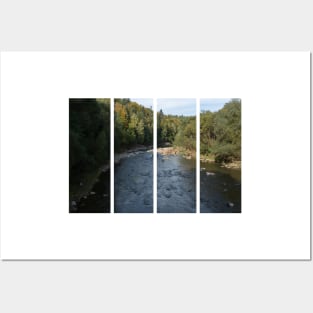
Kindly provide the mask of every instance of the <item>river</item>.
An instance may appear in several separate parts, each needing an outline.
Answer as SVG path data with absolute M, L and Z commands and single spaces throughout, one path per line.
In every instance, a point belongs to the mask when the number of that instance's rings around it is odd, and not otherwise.
M 153 213 L 153 152 L 151 151 L 142 151 L 131 153 L 126 157 L 121 159 L 118 165 L 115 166 L 115 179 L 114 186 L 115 192 L 114 196 L 115 200 L 115 213 Z
M 179 155 L 164 155 L 158 154 L 157 171 L 157 213 L 194 213 L 196 210 L 196 195 L 195 191 L 196 189 L 195 185 L 196 179 L 195 164 L 195 159 L 186 159 Z
M 151 150 L 131 153 L 126 157 L 120 160 L 119 164 L 115 166 L 115 213 L 153 213 L 153 154 Z M 195 213 L 196 209 L 196 183 L 195 159 L 186 159 L 180 155 L 162 155 L 157 153 L 157 213 Z M 214 163 L 200 163 L 200 213 L 241 213 L 241 170 L 223 168 Z M 110 212 L 110 171 L 102 172 L 88 196 L 83 197 L 79 202 L 77 208 L 77 212 L 85 213 L 98 212 Z
M 241 169 L 233 169 L 223 168 L 214 163 L 205 163 L 201 162 L 200 167 L 201 167 L 200 176 L 200 213 L 241 213 Z

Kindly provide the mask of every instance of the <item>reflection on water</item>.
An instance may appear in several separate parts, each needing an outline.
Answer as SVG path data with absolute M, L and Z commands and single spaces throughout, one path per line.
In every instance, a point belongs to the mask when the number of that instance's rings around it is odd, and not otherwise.
M 185 159 L 181 156 L 177 155 L 171 155 L 165 156 L 158 154 L 157 175 L 157 213 L 195 213 L 196 209 L 195 178 L 195 159 L 189 160 Z
M 241 213 L 241 169 L 232 169 L 222 168 L 218 165 L 213 163 L 201 163 L 200 182 L 200 213 Z
M 120 164 L 115 167 L 115 176 L 114 181 L 115 194 L 114 198 L 115 204 L 115 213 L 153 213 L 153 156 L 152 152 L 141 152 L 143 151 L 132 154 L 121 160 Z

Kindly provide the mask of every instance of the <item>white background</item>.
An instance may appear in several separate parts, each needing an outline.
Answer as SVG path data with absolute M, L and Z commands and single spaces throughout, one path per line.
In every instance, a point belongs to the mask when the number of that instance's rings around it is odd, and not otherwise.
M 313 309 L 312 293 L 313 283 L 313 262 L 258 261 L 218 262 L 144 261 L 122 262 L 86 262 L 44 261 L 15 262 L 1 261 L 0 266 L 0 309 L 4 312 L 86 312 L 195 312 L 298 312 L 311 313 Z M 0 50 L 7 50 L 204 50 L 218 51 L 223 50 L 272 50 L 313 50 L 313 36 L 312 1 L 306 0 L 291 1 L 275 0 L 265 0 L 261 2 L 239 0 L 235 2 L 230 0 L 215 1 L 197 0 L 192 1 L 164 0 L 153 1 L 137 0 L 78 1 L 0 0 Z
M 16 53 L 1 53 L 1 136 L 2 158 L 1 162 L 2 184 L 1 211 L 1 258 L 6 259 L 310 259 L 309 139 L 310 121 L 310 54 L 305 52 L 281 53 L 226 53 L 182 52 L 154 53 L 150 52 L 62 53 Z M 68 214 L 68 98 L 105 98 L 109 97 L 148 98 L 157 96 L 163 98 L 177 97 L 186 98 L 242 98 L 242 214 L 130 214 Z

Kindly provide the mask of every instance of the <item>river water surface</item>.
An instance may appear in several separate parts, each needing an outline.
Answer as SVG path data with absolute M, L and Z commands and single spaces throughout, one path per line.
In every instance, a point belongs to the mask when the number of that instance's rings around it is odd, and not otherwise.
M 229 169 L 220 167 L 218 164 L 212 163 L 205 163 L 201 162 L 200 181 L 200 213 L 241 213 L 241 169 Z
M 115 213 L 153 213 L 153 155 L 152 151 L 139 151 L 141 152 L 131 153 L 121 160 L 119 164 L 115 166 Z M 196 180 L 195 159 L 186 159 L 180 155 L 162 155 L 157 153 L 157 213 L 195 213 L 196 209 Z M 241 170 L 223 168 L 214 163 L 205 163 L 201 162 L 200 181 L 200 213 L 241 213 Z M 110 212 L 110 171 L 106 171 L 101 174 L 89 195 L 82 198 L 78 205 L 78 212 L 86 213 L 93 212 Z
M 179 155 L 162 155 L 158 154 L 157 171 L 157 213 L 195 213 L 196 209 L 196 178 L 195 165 L 196 167 L 195 159 L 188 160 Z
M 115 194 L 114 198 L 115 204 L 115 213 L 153 213 L 153 155 L 152 151 L 139 151 L 141 152 L 131 153 L 126 157 L 122 159 L 119 164 L 115 166 L 115 173 L 114 184 Z

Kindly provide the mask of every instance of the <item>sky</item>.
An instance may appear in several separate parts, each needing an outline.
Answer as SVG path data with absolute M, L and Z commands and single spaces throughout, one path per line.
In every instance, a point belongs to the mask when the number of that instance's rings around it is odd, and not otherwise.
M 162 110 L 164 114 L 181 115 L 190 116 L 196 114 L 196 99 L 178 98 L 164 98 L 160 99 L 157 99 L 157 111 Z M 216 98 L 214 99 L 210 98 L 205 99 L 200 99 L 200 112 L 209 110 L 210 112 L 215 112 L 221 109 L 225 104 L 231 100 L 231 98 Z M 136 102 L 144 106 L 145 107 L 149 108 L 153 107 L 153 98 L 131 98 L 131 101 Z
M 208 111 L 215 112 L 221 109 L 225 104 L 231 100 L 230 98 L 219 98 L 215 99 L 200 99 L 200 112 L 204 111 Z
M 134 102 L 138 102 L 137 103 L 142 105 L 147 108 L 149 108 L 153 107 L 153 99 L 151 98 L 152 99 L 146 98 L 131 98 L 130 100 Z
M 157 99 L 157 111 L 158 111 L 162 110 L 164 114 L 180 115 L 189 116 L 196 115 L 196 99 L 176 98 L 165 98 L 163 99 Z

